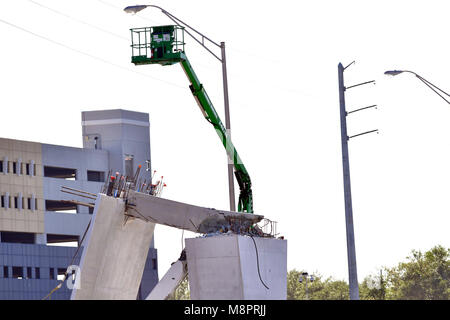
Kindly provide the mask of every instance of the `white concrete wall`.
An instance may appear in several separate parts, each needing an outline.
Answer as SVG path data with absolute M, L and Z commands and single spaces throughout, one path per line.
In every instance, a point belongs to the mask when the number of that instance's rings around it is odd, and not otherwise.
M 286 240 L 254 238 L 258 249 L 259 267 L 262 279 L 269 289 L 265 288 L 260 279 L 258 273 L 255 245 L 250 237 L 238 235 L 220 235 L 211 237 L 186 239 L 186 250 L 188 266 L 188 274 L 191 298 L 193 300 L 247 300 L 254 299 L 262 300 L 266 299 L 281 300 L 286 299 L 287 291 L 287 244 Z
M 274 300 L 285 300 L 287 297 L 287 241 L 283 240 L 264 238 L 260 238 L 254 237 L 255 244 L 250 237 L 242 237 L 238 237 L 238 242 L 244 293 L 244 300 L 263 300 L 267 299 Z M 257 259 L 255 243 L 258 251 L 259 271 L 258 270 Z
M 80 262 L 81 288 L 73 290 L 71 300 L 87 300 L 91 299 L 102 300 L 132 300 L 136 299 L 148 252 L 153 236 L 154 224 L 131 218 L 125 223 L 124 209 L 126 204 L 120 199 L 114 198 L 99 194 L 89 230 L 85 240 L 86 244 Z
M 214 236 L 216 237 L 185 239 L 188 268 L 188 275 L 190 290 L 190 296 L 192 300 L 205 300 L 209 299 L 213 300 L 228 299 L 243 300 L 242 276 L 240 266 L 240 260 L 238 250 L 238 244 L 236 236 Z

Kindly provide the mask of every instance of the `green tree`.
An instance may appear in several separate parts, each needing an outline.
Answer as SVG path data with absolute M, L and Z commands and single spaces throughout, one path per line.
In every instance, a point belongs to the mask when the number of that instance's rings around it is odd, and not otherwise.
M 300 300 L 301 295 L 302 295 L 301 291 L 302 289 L 298 281 L 301 274 L 302 273 L 298 271 L 294 269 L 294 270 L 289 271 L 287 275 L 287 300 Z
M 314 280 L 311 282 L 310 280 L 299 282 L 299 279 L 303 272 L 294 269 L 288 273 L 287 286 L 287 300 L 306 300 L 306 290 L 308 290 L 308 300 L 345 300 L 349 299 L 349 289 L 348 284 L 344 281 L 336 280 L 331 277 L 325 279 L 322 275 L 317 272 L 313 274 Z
M 359 284 L 359 294 L 361 300 L 386 300 L 387 282 L 383 274 L 383 270 L 380 270 L 380 274 L 376 276 L 371 275 L 365 278 L 361 284 Z
M 435 246 L 424 254 L 419 251 L 413 250 L 411 256 L 407 257 L 408 262 L 401 262 L 395 267 L 390 269 L 386 269 L 388 285 L 387 295 L 387 299 L 415 300 L 450 300 L 450 249 L 446 249 L 441 246 Z

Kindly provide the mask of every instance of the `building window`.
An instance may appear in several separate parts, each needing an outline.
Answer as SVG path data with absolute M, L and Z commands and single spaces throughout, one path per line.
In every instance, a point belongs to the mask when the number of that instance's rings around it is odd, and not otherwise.
M 32 268 L 31 267 L 27 267 L 27 279 L 31 279 L 32 277 Z
M 68 180 L 76 180 L 76 174 L 77 170 L 76 169 L 64 168 L 58 167 L 44 166 L 44 177 L 57 178 Z
M 17 162 L 13 162 L 13 174 L 17 174 Z
M 46 211 L 60 212 L 65 213 L 76 214 L 77 212 L 77 205 L 71 203 L 63 202 L 65 201 L 49 200 L 45 200 Z
M 37 267 L 35 269 L 35 277 L 36 279 L 40 279 L 40 269 L 41 268 Z
M 0 172 L 3 172 L 3 160 L 0 160 Z
M 4 274 L 4 278 L 8 278 L 9 276 L 9 270 L 8 266 L 4 266 L 3 268 Z
M 152 259 L 152 266 L 155 271 L 157 268 L 157 259 L 153 258 L 155 259 Z
M 27 198 L 27 209 L 30 210 L 31 210 L 31 198 Z
M 134 167 L 134 157 L 135 156 L 126 154 L 124 159 L 125 163 L 125 175 L 129 177 L 133 177 L 134 175 L 133 169 Z
M 47 246 L 55 245 L 69 247 L 77 247 L 80 239 L 78 235 L 71 235 L 51 234 L 47 234 Z
M 67 269 L 62 268 L 58 268 L 57 271 L 57 280 L 62 281 L 63 281 L 65 276 L 66 270 Z
M 25 164 L 26 169 L 25 172 L 26 170 L 26 175 L 30 175 L 30 164 L 28 163 Z
M 54 268 L 49 268 L 49 276 L 50 280 L 54 280 L 55 279 Z
M 19 266 L 13 266 L 12 269 L 12 278 L 19 279 L 23 279 L 23 267 Z
M 89 181 L 100 182 L 104 182 L 105 180 L 105 176 L 104 172 L 100 171 L 87 170 L 87 180 Z
M 3 208 L 5 207 L 5 197 L 6 196 L 2 195 L 0 197 L 0 207 Z
M 14 207 L 13 208 L 17 209 L 18 207 L 18 198 L 16 195 L 14 198 Z
M 88 210 L 89 210 L 89 214 L 93 214 L 94 212 L 94 207 L 89 207 Z
M 5 243 L 17 243 L 30 244 L 34 244 L 35 242 L 35 234 L 33 233 L 12 232 L 10 232 L 2 231 L 0 234 L 1 241 Z

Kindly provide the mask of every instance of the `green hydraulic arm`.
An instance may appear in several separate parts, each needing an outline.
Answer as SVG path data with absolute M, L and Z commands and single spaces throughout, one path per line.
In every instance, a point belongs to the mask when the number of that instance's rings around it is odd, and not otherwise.
M 235 170 L 234 173 L 240 189 L 238 204 L 238 211 L 241 212 L 253 213 L 253 203 L 251 179 L 235 148 L 227 131 L 215 109 L 206 91 L 197 76 L 184 51 L 184 41 L 183 28 L 175 25 L 163 26 L 144 28 L 137 28 L 131 29 L 132 37 L 132 61 L 135 65 L 150 64 L 171 65 L 176 63 L 180 63 L 190 83 L 190 89 L 206 120 L 211 123 L 219 137 L 230 159 L 232 159 Z M 177 31 L 181 31 L 181 39 Z
M 224 126 L 203 86 L 198 79 L 189 61 L 185 55 L 184 58 L 181 62 L 182 67 L 191 84 L 189 87 L 203 114 L 206 120 L 212 124 L 222 143 L 225 148 L 228 155 L 233 162 L 235 170 L 235 175 L 240 189 L 240 193 L 238 203 L 238 211 L 253 213 L 253 207 L 251 183 L 250 177 L 235 148 Z

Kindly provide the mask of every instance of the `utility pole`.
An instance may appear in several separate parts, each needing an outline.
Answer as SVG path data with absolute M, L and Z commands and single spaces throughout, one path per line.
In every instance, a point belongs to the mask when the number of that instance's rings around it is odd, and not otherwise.
M 349 284 L 350 300 L 359 300 L 359 293 L 356 262 L 355 243 L 353 219 L 350 177 L 348 146 L 348 142 L 349 138 L 347 134 L 347 127 L 346 118 L 347 114 L 345 106 L 345 93 L 344 78 L 343 74 L 345 69 L 340 62 L 338 66 L 339 90 L 340 113 L 341 133 L 342 156 L 343 168 L 344 194 L 345 204 L 346 233 L 347 243 L 348 266 L 349 276 Z

